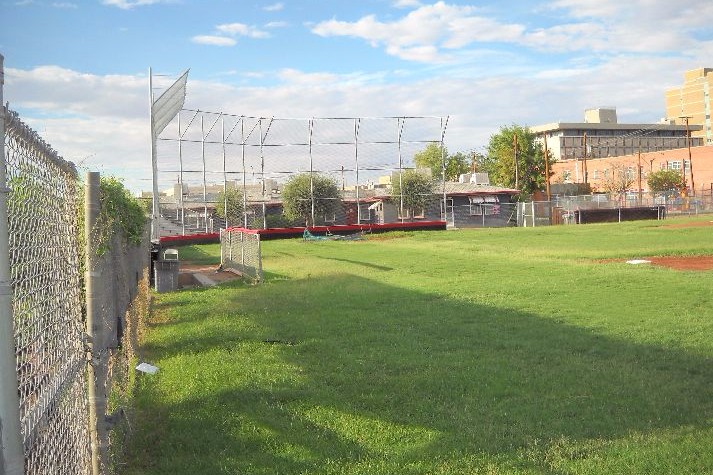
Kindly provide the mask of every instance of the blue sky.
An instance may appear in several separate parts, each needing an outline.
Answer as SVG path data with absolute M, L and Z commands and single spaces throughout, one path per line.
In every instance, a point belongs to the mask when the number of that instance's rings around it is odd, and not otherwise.
M 616 105 L 621 122 L 655 122 L 664 115 L 664 89 L 680 84 L 684 70 L 713 65 L 713 2 L 673 2 L 669 0 L 416 1 L 412 0 L 313 1 L 143 0 L 0 0 L 0 51 L 5 57 L 6 78 L 5 99 L 66 158 L 89 168 L 125 177 L 130 188 L 139 189 L 149 169 L 146 153 L 148 67 L 173 77 L 190 66 L 187 106 L 237 114 L 294 117 L 329 116 L 451 115 L 446 142 L 450 151 L 481 149 L 501 125 L 581 120 L 585 108 Z

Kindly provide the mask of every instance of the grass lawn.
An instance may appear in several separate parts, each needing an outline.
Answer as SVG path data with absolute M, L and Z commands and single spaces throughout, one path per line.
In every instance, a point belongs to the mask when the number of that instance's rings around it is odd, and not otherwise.
M 142 349 L 144 359 L 160 367 L 157 376 L 140 375 L 134 401 L 135 425 L 128 466 L 122 474 L 626 474 L 713 473 L 713 272 L 685 272 L 608 260 L 659 255 L 713 255 L 713 227 L 665 228 L 682 219 L 615 224 L 401 233 L 352 242 L 265 241 L 262 246 L 266 282 L 256 286 L 235 282 L 212 288 L 158 295 Z M 180 257 L 218 261 L 218 245 L 182 248 Z

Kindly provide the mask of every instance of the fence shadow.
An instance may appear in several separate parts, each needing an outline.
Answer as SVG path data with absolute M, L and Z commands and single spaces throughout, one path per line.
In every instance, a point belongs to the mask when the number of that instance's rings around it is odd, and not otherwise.
M 217 372 L 226 379 L 209 391 L 183 392 L 170 407 L 147 401 L 141 412 L 159 415 L 155 424 L 142 427 L 137 442 L 148 448 L 142 463 L 158 464 L 159 472 L 190 466 L 191 473 L 235 473 L 238 469 L 256 473 L 299 473 L 320 471 L 326 466 L 345 467 L 368 461 L 387 470 L 467 454 L 510 458 L 541 441 L 615 439 L 631 433 L 686 426 L 704 427 L 713 415 L 713 360 L 684 351 L 618 339 L 531 314 L 475 304 L 404 289 L 350 275 L 279 282 L 281 299 L 269 298 L 276 293 L 259 288 L 237 295 L 225 305 L 234 308 L 236 320 L 251 324 L 248 332 L 212 331 L 202 338 L 174 338 L 152 348 L 152 356 L 169 364 L 188 347 L 203 356 L 218 351 L 224 367 Z M 257 365 L 269 359 L 274 375 L 257 374 L 254 380 L 228 377 L 232 372 L 250 372 L 253 356 Z M 534 469 L 545 462 L 536 458 L 522 463 Z M 149 384 L 148 391 L 157 394 L 168 389 Z M 191 375 L 189 370 L 181 370 L 184 378 L 212 376 Z M 260 350 L 268 339 L 269 350 Z

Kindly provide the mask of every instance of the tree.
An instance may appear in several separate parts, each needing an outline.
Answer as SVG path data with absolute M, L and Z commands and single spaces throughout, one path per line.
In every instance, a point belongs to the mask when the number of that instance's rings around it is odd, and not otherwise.
M 499 133 L 491 135 L 486 157 L 481 157 L 479 163 L 481 170 L 489 173 L 491 183 L 497 185 L 520 189 L 522 195 L 529 195 L 538 190 L 544 189 L 546 180 L 544 174 L 545 169 L 544 154 L 542 148 L 535 140 L 535 135 L 528 128 L 514 124 L 508 127 L 502 126 Z M 515 155 L 514 136 L 517 136 L 517 161 Z
M 446 147 L 435 143 L 431 143 L 423 150 L 414 154 L 414 162 L 417 168 L 427 168 L 431 170 L 432 176 L 436 179 L 440 179 L 443 174 L 443 162 L 445 156 L 445 179 L 449 181 L 453 181 L 457 180 L 460 174 L 467 173 L 470 169 L 468 157 L 461 151 L 449 156 Z
M 290 178 L 283 188 L 282 195 L 284 207 L 283 214 L 290 220 L 302 220 L 306 226 L 314 225 L 313 216 L 313 210 L 315 220 L 330 214 L 334 214 L 338 210 L 341 203 L 340 192 L 336 182 L 330 177 L 314 173 L 301 173 Z
M 220 217 L 226 220 L 226 226 L 233 226 L 241 224 L 243 215 L 243 195 L 241 191 L 234 187 L 229 187 L 225 190 L 220 192 L 219 193 L 216 199 L 216 214 Z
M 680 172 L 675 170 L 666 169 L 650 173 L 647 178 L 647 182 L 650 192 L 668 192 L 673 190 L 680 191 L 685 188 L 685 182 Z
M 601 189 L 607 193 L 614 194 L 623 194 L 628 190 L 635 181 L 634 167 L 625 165 L 614 164 L 612 167 L 611 173 L 604 177 L 602 181 Z
M 403 202 L 403 210 L 408 213 L 401 213 L 401 216 L 413 216 L 419 214 L 434 197 L 434 192 L 435 182 L 431 176 L 417 170 L 406 170 L 401 173 L 394 173 L 392 176 L 392 182 L 391 199 L 399 208 Z

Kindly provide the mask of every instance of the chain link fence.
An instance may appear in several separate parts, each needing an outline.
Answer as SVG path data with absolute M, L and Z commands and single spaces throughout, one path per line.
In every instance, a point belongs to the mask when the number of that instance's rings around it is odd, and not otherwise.
M 0 343 L 0 473 L 11 475 L 30 474 L 35 475 L 100 474 L 119 473 L 118 458 L 122 436 L 122 395 L 129 391 L 129 373 L 135 359 L 134 351 L 147 301 L 148 234 L 142 245 L 130 247 L 122 236 L 114 235 L 106 252 L 98 257 L 94 241 L 96 228 L 82 228 L 82 188 L 74 166 L 62 158 L 12 111 L 0 107 Z M 89 251 L 85 257 L 83 243 Z
M 539 226 L 553 224 L 575 224 L 591 222 L 613 222 L 642 219 L 663 219 L 668 216 L 713 213 L 713 195 L 710 190 L 701 190 L 693 196 L 681 196 L 678 192 L 658 193 L 636 193 L 596 194 L 569 196 L 554 196 L 552 201 L 539 201 L 518 203 L 517 216 L 517 226 Z
M 26 461 L 25 474 L 90 474 L 91 460 L 89 432 L 86 358 L 80 277 L 77 204 L 77 174 L 72 165 L 66 162 L 13 112 L 4 110 L 6 133 L 6 171 L 11 293 L 23 451 Z
M 263 280 L 262 267 L 260 235 L 256 232 L 252 232 L 249 230 L 237 228 L 228 228 L 220 231 L 221 255 L 221 267 L 226 270 L 230 270 L 251 278 L 258 282 Z

